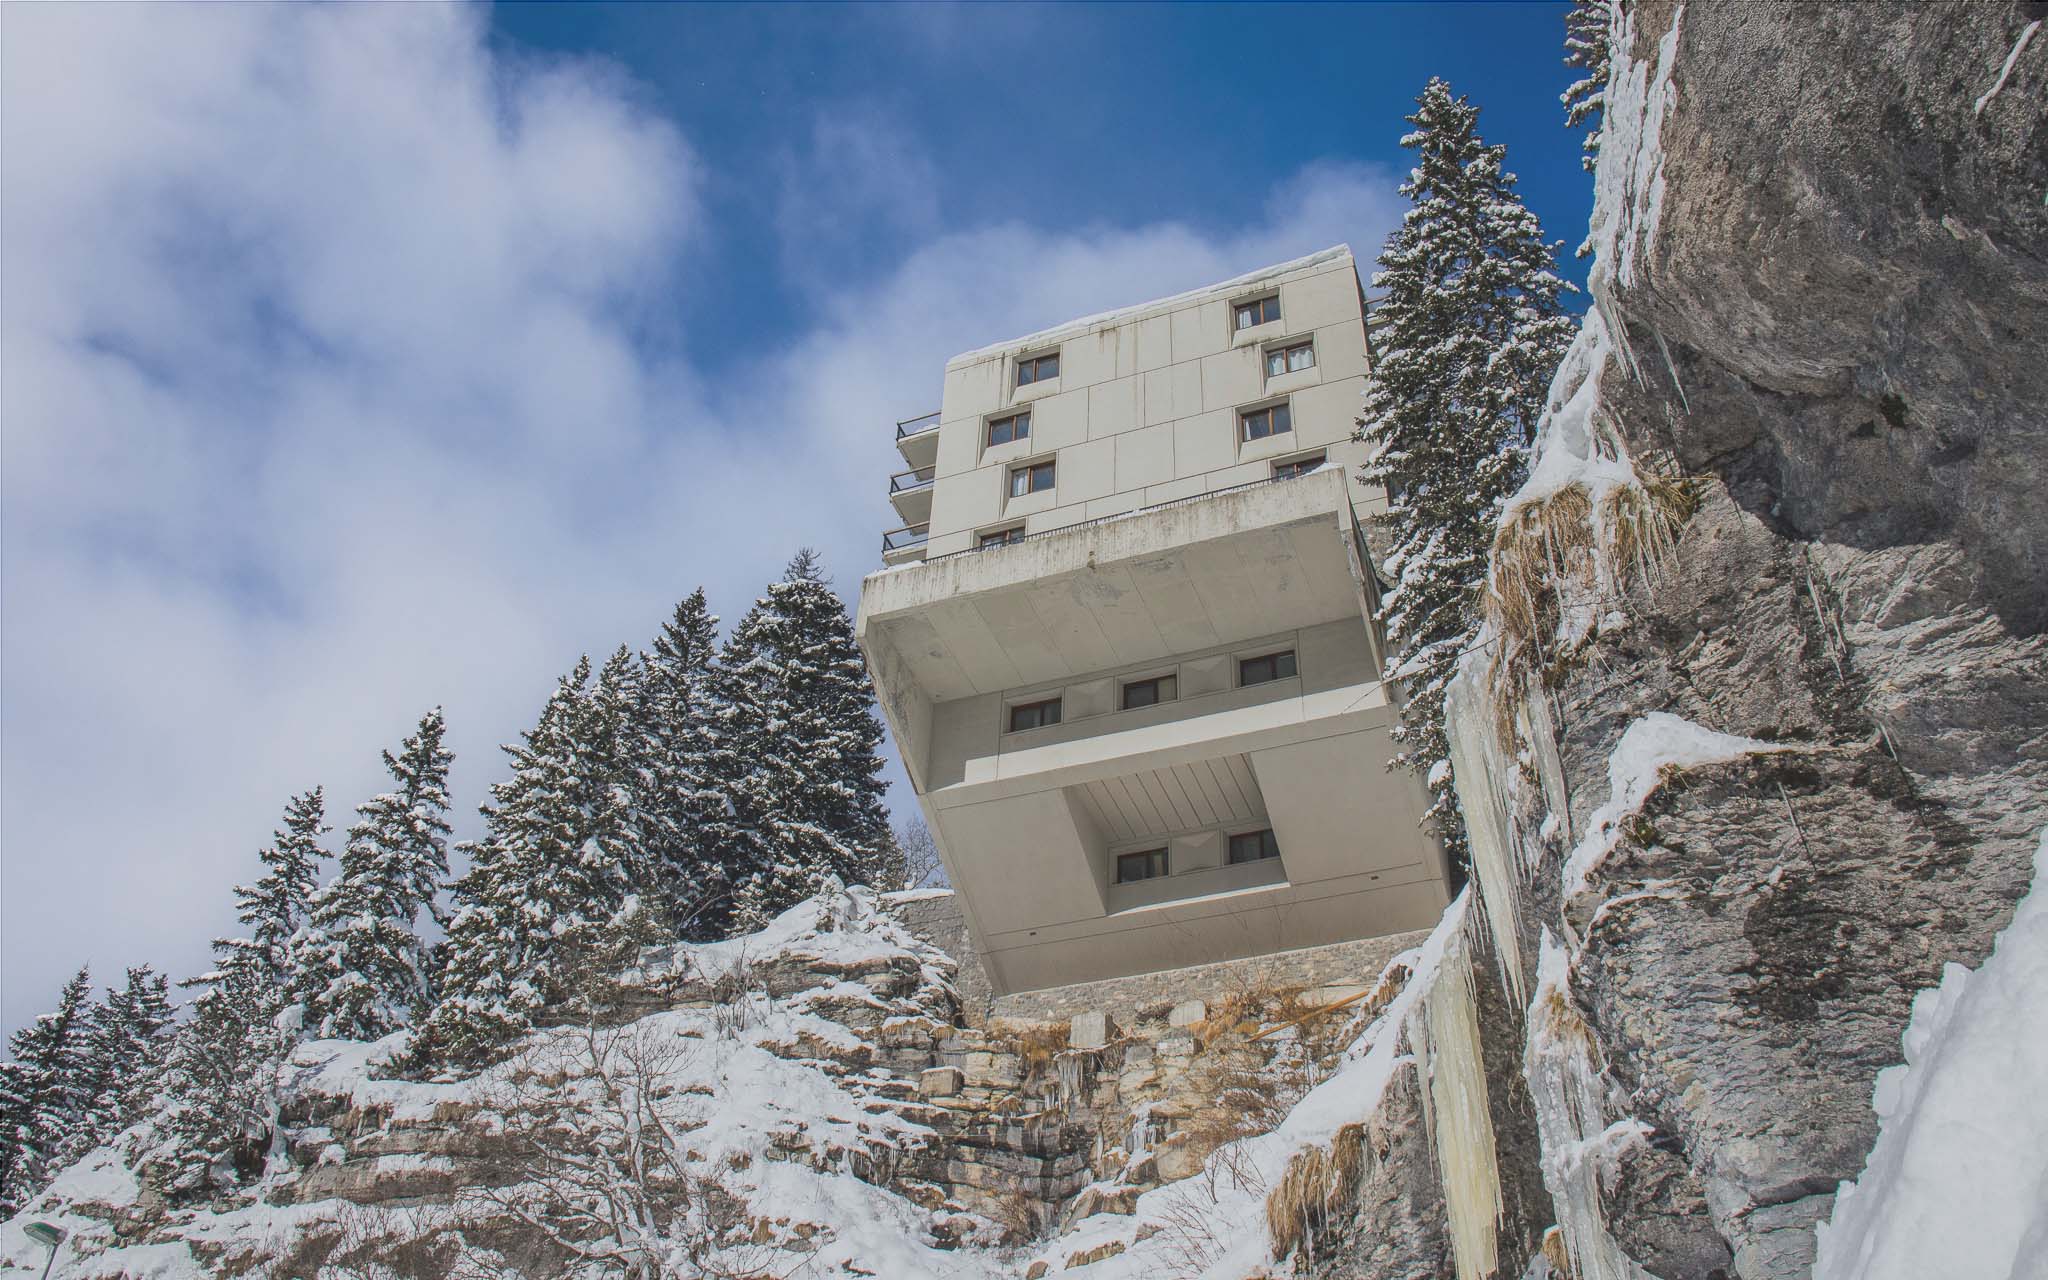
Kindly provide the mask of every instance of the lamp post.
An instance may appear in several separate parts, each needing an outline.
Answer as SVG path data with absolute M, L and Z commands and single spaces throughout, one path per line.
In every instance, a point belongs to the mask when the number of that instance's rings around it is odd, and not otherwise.
M 24 1232 L 32 1240 L 48 1248 L 49 1253 L 43 1274 L 43 1280 L 47 1280 L 57 1251 L 66 1236 L 64 1231 L 52 1224 L 44 1222 L 32 1222 L 23 1227 Z

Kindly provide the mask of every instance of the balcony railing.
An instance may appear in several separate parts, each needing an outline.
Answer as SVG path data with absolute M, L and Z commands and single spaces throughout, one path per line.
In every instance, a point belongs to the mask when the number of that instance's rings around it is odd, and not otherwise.
M 882 550 L 885 556 L 891 553 L 921 546 L 928 541 L 928 524 L 908 526 L 886 532 L 882 539 Z
M 900 440 L 936 429 L 939 425 L 940 413 L 935 411 L 925 415 L 897 422 L 896 439 Z
M 934 482 L 935 467 L 921 467 L 894 474 L 890 479 L 889 491 L 892 496 L 928 487 Z

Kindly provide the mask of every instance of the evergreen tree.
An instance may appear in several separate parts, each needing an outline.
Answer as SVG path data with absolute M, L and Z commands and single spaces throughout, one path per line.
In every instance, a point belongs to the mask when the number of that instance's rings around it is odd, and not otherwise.
M 721 819 L 726 805 L 712 772 L 713 741 L 717 732 L 714 698 L 717 618 L 709 614 L 701 587 L 680 603 L 642 661 L 641 696 L 634 747 L 640 758 L 637 777 L 646 854 L 669 910 L 687 937 L 707 937 L 703 927 L 730 898 L 735 871 L 705 837 Z
M 1429 814 L 1455 859 L 1464 857 L 1464 839 L 1449 775 L 1442 700 L 1458 659 L 1473 638 L 1492 537 L 1501 507 L 1526 477 L 1527 453 L 1550 381 L 1575 329 L 1558 300 L 1568 286 L 1554 274 L 1554 249 L 1514 192 L 1515 178 L 1503 169 L 1505 148 L 1485 145 L 1477 132 L 1478 109 L 1433 78 L 1420 97 L 1402 145 L 1417 152 L 1417 164 L 1400 191 L 1414 203 L 1380 257 L 1381 328 L 1358 434 L 1376 447 L 1364 474 L 1389 492 L 1391 540 L 1384 567 L 1398 579 L 1384 602 L 1393 674 L 1406 692 L 1395 763 L 1423 773 L 1437 796 Z
M 83 968 L 62 987 L 58 1008 L 17 1031 L 10 1039 L 12 1061 L 0 1065 L 0 1218 L 10 1217 L 42 1190 L 60 1169 L 60 1152 L 84 1124 L 89 1099 L 85 1094 L 91 987 L 89 972 Z
M 101 1002 L 92 1009 L 82 1058 L 80 1095 L 84 1101 L 82 1123 L 61 1149 L 59 1163 L 69 1165 L 123 1130 L 139 1117 L 155 1087 L 169 1047 L 169 1035 L 174 1016 L 168 998 L 168 980 L 146 965 L 127 969 L 125 988 L 108 988 Z
M 217 941 L 216 947 L 253 947 L 258 969 L 282 985 L 291 981 L 291 942 L 307 922 L 325 851 L 319 840 L 330 828 L 324 823 L 324 791 L 317 787 L 288 801 L 282 830 L 273 831 L 274 844 L 258 854 L 266 872 L 254 885 L 235 887 L 238 919 L 250 928 L 249 938 Z
M 531 1026 L 536 1012 L 567 997 L 582 967 L 608 947 L 639 913 L 639 893 L 649 876 L 639 843 L 638 817 L 628 779 L 632 762 L 623 745 L 637 693 L 630 655 L 622 648 L 606 665 L 593 689 L 588 658 L 558 684 L 534 729 L 505 749 L 513 764 L 513 777 L 492 787 L 493 803 L 484 806 L 486 837 L 467 848 L 472 868 L 455 886 L 456 911 L 450 926 L 442 999 L 421 1029 L 415 1048 L 426 1059 L 478 1060 Z
M 438 915 L 434 897 L 448 873 L 447 773 L 453 757 L 442 745 L 446 727 L 439 707 L 427 713 L 396 755 L 384 751 L 383 760 L 396 788 L 359 805 L 337 877 L 314 896 L 310 922 L 293 947 L 294 995 L 305 1004 L 305 1028 L 316 1036 L 374 1040 L 406 1025 L 431 1003 L 432 962 L 418 931 L 421 914 Z
M 253 948 L 226 949 L 219 969 L 183 984 L 205 988 L 191 1003 L 191 1016 L 172 1038 L 155 1101 L 154 1145 L 142 1153 L 137 1166 L 144 1179 L 160 1193 L 178 1201 L 226 1190 L 260 1172 L 275 1124 L 277 1072 L 295 1037 L 279 1015 L 284 1006 L 283 992 L 263 973 Z
M 1610 69 L 1611 28 L 1615 0 L 1574 0 L 1566 16 L 1565 65 L 1585 69 L 1586 75 L 1571 85 L 1561 96 L 1568 128 L 1578 128 L 1591 120 L 1583 145 L 1582 166 L 1589 172 L 1596 168 L 1601 119 Z
M 882 736 L 872 689 L 844 607 L 822 579 L 816 554 L 805 548 L 734 629 L 717 670 L 719 723 L 713 766 L 728 799 L 728 812 L 709 834 L 738 875 L 733 923 L 748 929 L 824 887 L 832 877 L 849 884 L 885 882 L 893 845 L 884 808 L 878 749 Z

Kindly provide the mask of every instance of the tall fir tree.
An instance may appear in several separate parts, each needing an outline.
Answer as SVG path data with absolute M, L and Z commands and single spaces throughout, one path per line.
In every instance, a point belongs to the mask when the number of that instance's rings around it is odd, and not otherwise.
M 1616 0 L 1574 0 L 1566 15 L 1565 65 L 1583 69 L 1585 74 L 1561 94 L 1568 129 L 1587 128 L 1581 164 L 1589 173 L 1596 167 L 1602 117 L 1610 68 L 1612 28 Z
M 679 603 L 642 661 L 643 670 L 633 746 L 640 758 L 637 781 L 642 793 L 640 805 L 646 854 L 670 913 L 686 937 L 701 938 L 730 901 L 736 872 L 706 836 L 721 819 L 726 803 L 712 773 L 713 742 L 718 731 L 714 704 L 717 618 L 709 613 L 701 587 Z
M 1454 858 L 1462 862 L 1466 848 L 1449 771 L 1442 703 L 1456 664 L 1474 637 L 1492 537 L 1502 506 L 1527 475 L 1527 451 L 1552 378 L 1576 327 L 1559 300 L 1568 286 L 1555 273 L 1555 248 L 1514 192 L 1515 178 L 1503 168 L 1505 148 L 1486 145 L 1477 132 L 1479 110 L 1434 77 L 1420 96 L 1402 145 L 1417 152 L 1416 165 L 1400 191 L 1414 204 L 1383 251 L 1373 284 L 1383 292 L 1373 363 L 1358 433 L 1375 447 L 1364 476 L 1389 491 L 1391 539 L 1384 566 L 1398 580 L 1384 602 L 1393 673 L 1405 693 L 1395 764 L 1422 773 L 1436 795 L 1429 816 Z
M 871 687 L 844 606 L 823 579 L 816 554 L 805 548 L 734 629 L 717 669 L 720 721 L 713 766 L 730 804 L 710 836 L 738 871 L 733 925 L 756 928 L 774 914 L 822 888 L 832 877 L 846 883 L 877 884 L 886 879 L 893 846 L 883 802 L 879 748 L 882 735 Z
M 435 896 L 447 876 L 448 796 L 447 775 L 454 756 L 444 748 L 445 722 L 440 708 L 427 712 L 396 754 L 383 752 L 383 762 L 396 787 L 360 805 L 335 879 L 314 895 L 310 920 L 293 947 L 294 996 L 305 1005 L 305 1030 L 319 1037 L 375 1040 L 407 1025 L 432 1003 L 433 962 L 427 943 L 420 937 L 421 917 L 438 918 Z
M 594 689 L 587 657 L 555 688 L 534 729 L 504 749 L 514 765 L 511 779 L 493 785 L 484 838 L 467 847 L 472 868 L 455 886 L 456 911 L 450 926 L 442 997 L 415 1040 L 416 1053 L 427 1059 L 478 1061 L 531 1026 L 539 1010 L 567 998 L 582 967 L 635 922 L 648 872 L 642 854 L 625 736 L 637 690 L 630 655 L 622 648 L 601 671 Z
M 147 965 L 127 969 L 125 988 L 110 988 L 91 1012 L 80 1070 L 80 1095 L 83 1100 L 82 1122 L 60 1149 L 59 1164 L 68 1165 L 120 1132 L 137 1119 L 153 1093 L 167 1053 L 174 1016 L 169 1000 L 167 979 Z
M 252 886 L 236 886 L 237 917 L 249 930 L 247 938 L 216 941 L 216 947 L 251 947 L 258 969 L 283 986 L 292 982 L 292 941 L 307 922 L 326 852 L 319 841 L 330 829 L 324 822 L 324 789 L 318 786 L 288 801 L 282 829 L 273 832 L 273 844 L 258 854 L 266 871 Z
M 17 1031 L 10 1039 L 11 1061 L 0 1065 L 0 1218 L 11 1217 L 50 1181 L 61 1167 L 59 1157 L 66 1144 L 84 1124 L 90 1100 L 85 1091 L 91 1017 L 89 972 L 82 967 L 62 988 L 57 1008 Z

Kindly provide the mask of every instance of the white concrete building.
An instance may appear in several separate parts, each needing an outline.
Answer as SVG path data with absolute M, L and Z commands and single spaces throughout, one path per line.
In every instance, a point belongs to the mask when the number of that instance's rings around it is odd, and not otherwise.
M 1410 775 L 1387 770 L 1394 710 L 1383 682 L 1361 519 L 1384 506 L 1384 495 L 1355 478 L 1365 447 L 1350 440 L 1368 362 L 1362 297 L 1352 253 L 1341 247 L 1188 294 L 1073 323 L 949 360 L 940 412 L 897 428 L 908 470 L 891 479 L 891 498 L 906 525 L 885 537 L 886 568 L 864 580 L 857 625 L 884 711 L 998 995 L 1428 927 L 1447 903 L 1440 849 L 1417 828 L 1427 795 Z

